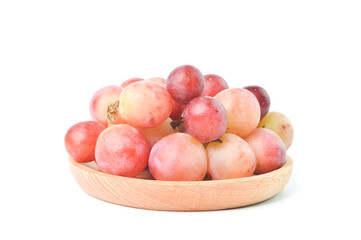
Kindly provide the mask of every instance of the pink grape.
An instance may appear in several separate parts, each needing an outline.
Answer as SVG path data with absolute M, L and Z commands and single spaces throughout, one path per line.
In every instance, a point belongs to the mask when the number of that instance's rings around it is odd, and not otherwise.
M 239 88 L 233 88 L 220 91 L 214 98 L 218 100 L 222 103 L 226 110 L 227 114 L 227 128 L 226 132 L 236 134 L 241 137 L 247 136 L 249 134 L 257 127 L 260 120 L 260 107 L 257 99 L 252 93 L 247 90 Z
M 183 133 L 174 133 L 163 138 L 155 144 L 151 151 L 149 159 L 149 169 L 152 175 L 156 180 L 175 181 L 201 181 L 205 176 L 207 169 L 207 155 L 205 149 L 201 143 L 191 136 Z
M 126 124 L 120 124 L 116 125 L 113 125 L 109 127 L 100 134 L 95 149 L 95 154 L 96 162 L 100 170 L 106 173 L 127 177 L 134 177 L 141 173 L 146 168 L 150 151 L 150 147 L 144 136 L 136 129 Z
M 244 88 L 250 91 L 250 92 L 254 94 L 258 101 L 260 105 L 261 110 L 261 114 L 260 119 L 261 119 L 269 112 L 270 104 L 270 98 L 266 90 L 263 88 L 259 86 L 249 86 Z
M 92 119 L 103 124 L 104 126 L 108 126 L 107 115 L 108 106 L 119 100 L 120 95 L 123 90 L 123 88 L 118 86 L 108 86 L 98 90 L 98 91 L 94 93 L 90 102 L 90 112 Z M 124 122 L 120 115 L 119 116 L 119 111 L 117 111 L 112 122 L 115 124 L 123 123 Z
M 221 77 L 215 74 L 207 74 L 209 75 L 204 75 L 205 87 L 202 96 L 209 96 L 213 97 L 214 96 L 221 91 L 229 88 L 229 87 L 226 81 Z
M 183 105 L 187 104 L 192 99 L 201 95 L 204 89 L 204 81 L 203 76 L 199 70 L 193 66 L 189 65 L 184 65 L 178 67 L 172 71 L 168 77 L 166 85 L 169 92 L 174 100 L 179 103 Z
M 86 122 L 81 122 L 74 125 L 68 130 L 65 136 L 64 143 L 65 141 L 65 147 L 68 153 L 75 161 L 80 162 L 89 162 L 95 160 L 95 147 L 99 134 L 106 128 L 101 124 L 94 121 L 84 121 Z
M 173 121 L 169 118 L 160 125 L 153 128 L 140 128 L 138 129 L 143 135 L 146 138 L 150 145 L 150 147 L 153 147 L 157 141 L 158 141 L 162 138 L 173 133 L 177 132 L 176 130 L 171 127 L 171 122 Z
M 120 95 L 119 102 L 119 110 L 120 114 L 125 121 L 127 123 L 135 127 L 142 128 L 150 128 L 158 126 L 164 122 L 169 116 L 172 110 L 172 100 L 170 95 L 167 90 L 160 86 L 156 84 L 150 82 L 144 81 L 138 81 L 126 87 Z
M 211 142 L 207 145 L 206 149 L 208 158 L 208 173 L 213 180 L 230 179 L 235 178 L 239 178 L 252 176 L 255 170 L 256 164 L 256 156 L 249 144 L 237 135 L 229 133 L 226 133 L 220 140 L 223 142 Z
M 194 137 L 201 142 L 204 143 L 217 139 L 223 136 L 226 130 L 227 126 L 227 116 L 226 111 L 224 107 L 219 101 L 214 98 L 210 97 L 205 97 L 201 96 L 193 99 L 187 104 L 183 114 L 183 118 L 186 130 Z
M 283 166 L 286 161 L 286 149 L 284 144 L 282 140 L 276 133 L 271 130 L 263 128 L 258 128 L 251 133 L 251 134 L 244 138 L 244 139 L 251 147 L 255 153 L 257 162 L 256 167 L 255 174 L 261 174 L 273 171 Z
M 143 81 L 145 79 L 134 77 L 136 78 L 132 78 L 125 81 L 120 85 L 121 87 L 125 88 L 129 85 L 135 82 L 139 81 Z

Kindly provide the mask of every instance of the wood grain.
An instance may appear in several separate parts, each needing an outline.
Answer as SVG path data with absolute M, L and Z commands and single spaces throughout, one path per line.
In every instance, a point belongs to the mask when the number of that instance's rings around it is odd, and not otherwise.
M 176 182 L 151 180 L 153 179 L 148 170 L 143 171 L 137 178 L 130 178 L 112 175 L 100 172 L 94 162 L 85 164 L 78 163 L 69 157 L 70 169 L 75 179 L 83 190 L 92 196 L 105 201 L 120 205 L 138 208 L 157 210 L 180 211 L 193 211 L 214 210 L 241 207 L 264 201 L 274 196 L 281 191 L 288 181 L 291 175 L 293 166 L 293 162 L 291 158 L 287 156 L 287 162 L 283 167 L 270 173 L 244 178 L 224 180 L 204 181 L 182 181 Z

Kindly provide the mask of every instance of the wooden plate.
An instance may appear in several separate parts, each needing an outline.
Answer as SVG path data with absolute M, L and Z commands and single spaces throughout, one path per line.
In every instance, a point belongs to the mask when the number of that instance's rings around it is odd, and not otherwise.
M 159 181 L 153 180 L 148 170 L 143 171 L 137 178 L 130 178 L 112 175 L 104 173 L 99 170 L 94 162 L 85 164 L 78 163 L 69 157 L 70 169 L 75 179 L 83 190 L 92 196 L 105 201 L 120 205 L 138 208 L 157 210 L 182 211 L 191 211 L 214 210 L 241 207 L 261 202 L 274 196 L 281 191 L 288 181 L 292 172 L 293 163 L 291 158 L 287 156 L 287 162 L 283 167 L 270 173 L 244 178 L 224 180 L 198 181 L 181 181 L 177 182 L 167 181 Z

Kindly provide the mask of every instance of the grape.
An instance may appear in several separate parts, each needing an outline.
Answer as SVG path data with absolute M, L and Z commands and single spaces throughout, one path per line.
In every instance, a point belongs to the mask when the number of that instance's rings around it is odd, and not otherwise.
M 68 153 L 75 161 L 80 162 L 89 162 L 95 160 L 95 147 L 99 134 L 106 128 L 101 124 L 94 121 L 84 121 L 86 122 L 81 122 L 74 125 L 68 130 L 65 136 L 65 147 Z
M 150 145 L 150 147 L 153 147 L 157 141 L 158 141 L 162 138 L 173 133 L 177 132 L 176 130 L 172 128 L 170 123 L 171 123 L 172 120 L 169 118 L 168 119 L 158 126 L 153 128 L 140 128 L 138 129 L 143 135 L 146 138 Z
M 207 145 L 206 149 L 208 158 L 208 173 L 213 180 L 230 179 L 235 178 L 248 177 L 253 175 L 256 165 L 256 158 L 255 154 L 250 146 L 243 139 L 236 135 L 231 133 L 227 133 L 220 139 L 223 142 L 211 142 Z
M 228 89 L 229 87 L 226 81 L 221 77 L 217 75 L 213 74 L 207 74 L 209 75 L 204 75 L 205 87 L 202 96 L 209 96 L 213 97 L 214 96 L 221 91 L 225 89 Z
M 178 67 L 172 71 L 168 77 L 166 85 L 169 92 L 174 100 L 179 103 L 183 105 L 187 104 L 192 99 L 201 95 L 204 89 L 204 81 L 203 76 L 199 70 L 193 66 L 189 65 L 184 65 Z
M 129 85 L 135 82 L 144 80 L 145 79 L 134 77 L 136 78 L 132 78 L 125 81 L 120 85 L 121 87 L 125 88 Z
M 294 130 L 291 122 L 284 114 L 277 112 L 269 112 L 260 122 L 258 126 L 260 128 L 265 128 L 269 129 L 273 131 L 278 135 L 279 135 L 284 143 L 287 150 L 291 145 L 293 141 L 294 134 Z
M 251 134 L 243 139 L 250 145 L 254 152 L 256 156 L 256 160 L 257 162 L 256 167 L 255 174 L 261 174 L 273 171 L 283 166 L 286 161 L 286 150 L 285 146 L 283 142 L 277 134 L 272 131 L 268 129 L 258 128 L 251 133 Z
M 227 113 L 227 128 L 226 132 L 236 134 L 241 137 L 247 136 L 249 134 L 257 127 L 260 120 L 260 107 L 256 97 L 252 93 L 247 90 L 238 88 L 230 88 L 232 89 L 227 89 L 220 92 L 214 97 L 221 102 L 225 108 Z
M 174 133 L 163 138 L 155 144 L 151 151 L 149 159 L 149 169 L 152 175 L 156 180 L 175 181 L 201 181 L 205 176 L 207 169 L 207 157 L 205 149 L 201 143 L 191 136 L 183 133 Z
M 166 88 L 166 79 L 158 77 L 153 77 L 155 78 L 150 78 L 145 81 L 147 81 L 155 83 L 161 86 L 162 87 Z
M 204 143 L 217 139 L 223 136 L 226 130 L 227 126 L 227 116 L 226 111 L 223 105 L 217 100 L 211 97 L 202 97 L 204 96 L 195 98 L 188 103 L 185 109 L 183 114 L 183 118 L 186 130 L 194 137 L 201 142 Z
M 259 86 L 249 86 L 244 88 L 250 91 L 250 92 L 254 94 L 258 101 L 260 105 L 261 110 L 261 114 L 260 119 L 261 119 L 268 113 L 270 106 L 270 98 L 266 90 Z
M 98 91 L 94 93 L 90 102 L 90 112 L 92 119 L 103 124 L 104 126 L 108 126 L 107 115 L 108 106 L 119 100 L 120 93 L 122 92 L 123 88 L 118 86 L 108 86 L 98 90 Z M 115 124 L 123 123 L 124 122 L 120 115 L 118 110 L 113 116 L 115 118 L 111 121 Z
M 144 136 L 136 129 L 126 124 L 119 124 L 117 125 L 113 125 L 109 127 L 100 134 L 95 149 L 95 154 L 96 162 L 100 170 L 106 173 L 127 177 L 135 177 L 146 168 L 150 151 L 150 147 Z
M 144 81 L 140 81 L 132 84 L 125 88 L 120 95 L 119 106 L 119 110 L 120 114 L 125 121 L 129 124 L 135 127 L 142 128 L 150 128 L 158 126 L 164 122 L 169 116 L 172 110 L 172 106 L 171 97 L 167 90 L 160 86 L 156 84 L 150 82 Z

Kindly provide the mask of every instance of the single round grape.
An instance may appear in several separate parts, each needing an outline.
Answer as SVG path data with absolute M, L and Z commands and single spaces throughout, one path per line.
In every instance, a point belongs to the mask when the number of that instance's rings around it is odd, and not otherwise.
M 237 135 L 229 133 L 227 133 L 220 139 L 223 142 L 211 142 L 207 145 L 206 149 L 208 158 L 208 174 L 211 176 L 212 180 L 216 180 L 238 178 L 247 177 L 252 176 L 255 170 L 256 166 L 256 156 L 249 144 Z
M 75 161 L 80 162 L 89 162 L 95 160 L 95 147 L 99 134 L 106 128 L 101 124 L 94 121 L 84 121 L 86 122 L 81 122 L 74 125 L 68 130 L 65 136 L 64 143 L 65 141 L 65 147 L 68 153 Z
M 191 100 L 196 97 L 200 96 L 203 92 L 204 88 L 204 81 L 203 76 L 199 70 L 193 66 L 189 65 L 184 65 L 178 67 L 172 71 L 168 77 L 166 84 L 168 90 L 174 100 L 179 103 L 183 105 L 187 104 Z
M 261 119 L 269 112 L 270 104 L 270 98 L 266 90 L 263 88 L 259 86 L 249 86 L 244 88 L 250 91 L 250 92 L 254 94 L 258 101 L 260 105 L 261 110 L 261 114 L 260 119 Z
M 269 129 L 273 131 L 281 138 L 285 145 L 286 149 L 288 149 L 292 144 L 294 136 L 294 130 L 291 122 L 284 114 L 277 112 L 269 112 L 260 122 L 258 126 L 260 128 L 265 128 Z
M 226 110 L 227 114 L 227 128 L 226 132 L 236 134 L 241 137 L 247 136 L 249 134 L 257 127 L 260 120 L 260 107 L 257 98 L 249 91 L 244 89 L 238 88 L 230 88 L 232 89 L 227 89 L 220 92 L 214 97 L 222 103 Z
M 136 78 L 132 78 L 125 81 L 120 85 L 121 87 L 125 88 L 129 85 L 135 82 L 142 81 L 145 79 L 134 77 Z
M 146 168 L 150 151 L 150 147 L 144 136 L 136 129 L 126 124 L 111 125 L 99 135 L 95 150 L 95 154 L 96 162 L 100 170 L 106 173 L 127 177 L 134 177 L 141 173 Z
M 157 141 L 166 136 L 177 132 L 176 130 L 172 128 L 171 124 L 172 120 L 169 118 L 160 125 L 156 127 L 152 128 L 140 128 L 138 129 L 143 135 L 147 140 L 150 145 L 150 147 L 153 147 Z
M 214 96 L 221 91 L 229 88 L 229 87 L 226 81 L 221 77 L 215 74 L 207 74 L 209 75 L 204 75 L 205 87 L 202 96 L 209 96 L 213 97 Z
M 207 155 L 205 149 L 201 143 L 191 136 L 183 133 L 174 133 L 163 138 L 155 144 L 151 151 L 149 159 L 149 169 L 152 175 L 156 180 L 175 181 L 201 181 L 205 176 L 207 169 Z
M 286 161 L 286 149 L 284 144 L 280 137 L 274 132 L 268 129 L 262 128 L 257 128 L 252 133 L 243 139 L 250 145 L 254 152 L 256 156 L 256 162 L 257 160 L 255 174 L 261 174 L 270 172 L 279 168 L 283 166 Z
M 90 112 L 92 119 L 103 124 L 104 126 L 108 126 L 107 116 L 108 106 L 114 103 L 119 100 L 120 95 L 123 90 L 123 88 L 118 86 L 109 86 L 102 88 L 95 92 L 91 99 L 90 104 Z M 114 124 L 124 123 L 124 121 L 119 114 L 119 110 L 113 115 L 114 119 L 112 121 L 113 125 Z
M 183 113 L 183 118 L 185 126 L 190 135 L 191 135 L 201 142 L 204 143 L 212 141 L 219 138 L 223 136 L 226 130 L 227 126 L 227 116 L 226 111 L 223 105 L 217 100 L 215 98 L 202 96 L 195 98 L 188 103 Z
M 158 126 L 164 122 L 169 116 L 172 110 L 172 106 L 171 97 L 167 90 L 160 86 L 156 84 L 150 82 L 144 81 L 138 81 L 126 87 L 120 95 L 119 104 L 119 110 L 120 114 L 125 121 L 127 123 L 135 127 L 142 128 L 150 128 Z

